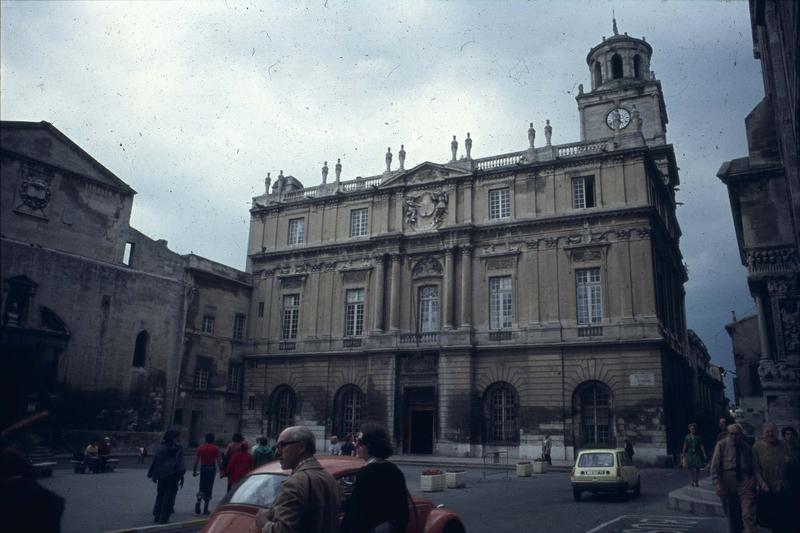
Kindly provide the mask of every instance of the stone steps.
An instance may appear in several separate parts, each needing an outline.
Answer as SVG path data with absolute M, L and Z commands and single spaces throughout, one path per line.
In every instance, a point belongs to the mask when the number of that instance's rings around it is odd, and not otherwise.
M 716 494 L 713 488 L 710 478 L 707 477 L 699 481 L 699 487 L 685 486 L 668 493 L 668 505 L 672 509 L 703 516 L 725 516 L 720 499 Z

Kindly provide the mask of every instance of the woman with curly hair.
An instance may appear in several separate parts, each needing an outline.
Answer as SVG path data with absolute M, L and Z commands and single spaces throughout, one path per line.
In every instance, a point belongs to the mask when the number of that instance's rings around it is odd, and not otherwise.
M 700 469 L 704 466 L 707 461 L 707 454 L 701 439 L 697 432 L 697 423 L 690 423 L 688 427 L 690 433 L 685 436 L 681 457 L 682 461 L 682 466 L 690 472 L 691 486 L 698 486 L 699 474 Z
M 344 505 L 344 518 L 340 533 L 363 533 L 377 532 L 405 533 L 409 521 L 408 494 L 404 475 L 397 466 L 386 460 L 393 452 L 391 441 L 385 428 L 371 424 L 365 424 L 356 441 L 356 456 L 365 460 L 366 464 L 357 474 L 353 493 Z

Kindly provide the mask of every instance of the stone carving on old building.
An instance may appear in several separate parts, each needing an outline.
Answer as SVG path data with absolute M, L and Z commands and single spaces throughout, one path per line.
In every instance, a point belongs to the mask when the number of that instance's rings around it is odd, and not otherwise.
M 344 283 L 361 283 L 366 282 L 367 278 L 367 270 L 353 270 L 351 271 L 342 271 L 342 275 Z
M 456 161 L 457 159 L 458 143 L 454 134 L 451 143 L 451 149 L 452 157 L 451 161 Z
M 270 172 L 268 172 L 264 182 L 265 184 L 265 194 L 269 194 L 270 192 L 271 179 Z
M 800 262 L 793 247 L 785 247 L 781 248 L 775 248 L 752 250 L 746 251 L 746 259 L 748 270 L 752 273 L 761 273 L 791 271 L 800 271 Z
M 532 149 L 534 148 L 535 140 L 535 136 L 536 134 L 532 121 L 529 125 L 528 134 L 527 132 L 529 143 L 529 148 Z
M 329 171 L 328 164 L 327 166 L 327 161 L 324 161 L 324 164 L 322 168 L 322 184 L 326 184 Z
M 337 158 L 337 162 L 335 166 L 335 177 L 337 184 L 340 180 L 342 170 L 342 166 L 340 161 L 341 160 Z
M 437 276 L 441 276 L 443 272 L 442 264 L 436 259 L 432 257 L 425 257 L 415 264 L 412 270 L 412 276 L 415 278 Z
M 50 181 L 46 177 L 28 175 L 20 184 L 18 191 L 19 202 L 15 209 L 30 214 L 44 215 L 44 209 L 49 204 L 51 197 Z
M 544 129 L 545 133 L 546 146 L 551 146 L 552 131 L 552 127 L 550 124 L 550 120 L 546 118 L 546 124 Z
M 780 301 L 779 305 L 780 311 L 780 321 L 784 352 L 786 356 L 800 355 L 800 298 L 787 298 Z
M 448 210 L 449 196 L 446 191 L 437 192 L 425 191 L 415 196 L 406 196 L 404 200 L 404 218 L 406 225 L 415 230 L 420 231 L 428 230 L 436 228 L 443 220 Z
M 758 373 L 763 385 L 768 385 L 772 387 L 783 385 L 789 385 L 796 384 L 800 379 L 800 367 L 786 362 L 769 360 L 762 359 L 759 364 Z
M 465 141 L 464 141 L 466 153 L 466 159 L 471 159 L 471 155 L 472 145 L 473 142 L 470 136 L 470 134 L 468 131 Z
M 391 148 L 387 146 L 387 151 L 385 155 L 386 170 L 384 171 L 388 173 L 391 172 L 391 167 L 392 157 Z
M 401 144 L 400 152 L 398 153 L 399 169 L 404 171 L 405 167 L 404 165 L 406 157 L 406 152 L 404 149 L 404 145 Z
M 402 359 L 401 369 L 403 373 L 422 373 L 435 372 L 438 367 L 438 359 L 433 355 L 417 354 Z

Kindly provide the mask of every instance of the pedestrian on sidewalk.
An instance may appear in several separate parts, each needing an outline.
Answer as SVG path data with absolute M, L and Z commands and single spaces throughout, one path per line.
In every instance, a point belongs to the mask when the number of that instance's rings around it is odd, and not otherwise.
M 715 443 L 727 438 L 728 434 L 727 428 L 728 424 L 727 418 L 723 417 L 719 419 L 718 425 L 720 430 L 716 438 Z
M 550 433 L 546 433 L 542 442 L 542 458 L 550 465 L 552 465 L 551 458 L 552 441 Z
M 690 475 L 691 486 L 698 487 L 700 469 L 704 467 L 707 462 L 707 454 L 701 438 L 698 434 L 696 423 L 690 423 L 688 427 L 689 433 L 685 436 L 681 456 L 682 467 L 688 470 Z
M 730 533 L 759 533 L 755 521 L 756 517 L 755 500 L 755 483 L 752 448 L 745 442 L 743 428 L 738 424 L 731 424 L 728 428 L 728 436 L 716 444 L 710 467 L 712 481 L 715 487 L 716 494 L 720 497 L 725 514 L 728 519 Z
M 356 455 L 366 461 L 366 465 L 357 472 L 353 493 L 344 505 L 344 516 L 341 533 L 404 533 L 408 525 L 409 517 L 408 501 L 409 497 L 404 475 L 397 466 L 387 460 L 393 451 L 390 437 L 386 429 L 377 425 L 365 424 L 357 441 Z
M 162 524 L 167 523 L 170 515 L 174 510 L 174 503 L 178 489 L 183 487 L 186 467 L 185 466 L 183 449 L 179 442 L 180 433 L 175 430 L 169 430 L 164 433 L 162 442 L 155 453 L 150 467 L 147 476 L 157 483 L 157 494 L 153 510 L 154 521 Z
M 340 451 L 341 455 L 350 457 L 354 454 L 355 450 L 355 445 L 353 441 L 353 435 L 350 433 L 348 433 L 341 447 Z
M 753 454 L 754 470 L 759 492 L 757 500 L 757 522 L 760 526 L 770 528 L 773 533 L 794 533 L 789 528 L 791 513 L 791 504 L 787 487 L 784 482 L 785 465 L 787 464 L 788 448 L 778 440 L 778 428 L 773 422 L 767 422 L 762 428 L 762 439 L 753 446 Z
M 249 452 L 248 446 L 246 442 L 242 442 L 241 445 L 232 454 L 225 470 L 225 474 L 228 479 L 228 491 L 230 491 L 236 483 L 243 478 L 253 469 L 253 457 Z
M 274 450 L 269 446 L 267 437 L 261 436 L 256 439 L 257 445 L 253 450 L 253 460 L 254 468 L 272 461 L 274 457 Z
M 631 439 L 626 438 L 624 441 L 625 444 L 624 449 L 627 456 L 630 461 L 632 461 L 635 453 L 634 448 L 630 440 Z
M 198 447 L 196 454 L 196 459 L 193 468 L 193 476 L 198 476 L 198 466 L 200 467 L 199 476 L 200 474 L 199 487 L 195 509 L 195 513 L 200 514 L 201 500 L 204 504 L 203 509 L 203 514 L 209 514 L 209 503 L 212 497 L 213 487 L 215 481 L 217 470 L 220 466 L 221 460 L 221 452 L 218 446 L 214 444 L 215 436 L 212 432 L 205 435 L 205 443 Z

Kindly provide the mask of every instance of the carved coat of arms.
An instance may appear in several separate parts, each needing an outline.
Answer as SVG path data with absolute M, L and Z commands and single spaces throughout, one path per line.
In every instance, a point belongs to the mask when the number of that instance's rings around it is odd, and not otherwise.
M 444 191 L 438 192 L 425 191 L 420 194 L 415 196 L 411 195 L 405 197 L 404 202 L 404 217 L 406 225 L 418 231 L 434 229 L 439 226 L 447 213 L 449 198 L 448 193 Z

